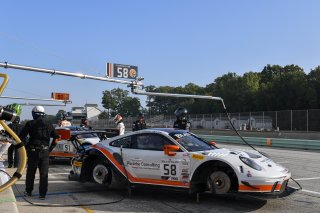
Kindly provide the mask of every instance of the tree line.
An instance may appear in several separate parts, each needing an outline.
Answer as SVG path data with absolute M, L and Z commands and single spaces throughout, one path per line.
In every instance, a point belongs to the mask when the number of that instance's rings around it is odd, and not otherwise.
M 231 72 L 225 74 L 213 80 L 213 82 L 203 87 L 190 83 L 184 86 L 173 87 L 171 86 L 163 86 L 157 87 L 152 85 L 145 87 L 146 91 L 165 93 L 174 93 L 204 95 L 209 95 L 223 98 L 227 108 L 231 112 L 268 111 L 291 110 L 314 109 L 320 108 L 320 66 L 316 67 L 306 74 L 302 68 L 296 65 L 288 65 L 284 66 L 276 65 L 267 65 L 259 72 L 248 71 L 241 76 Z M 221 103 L 200 99 L 174 98 L 170 97 L 148 96 L 146 103 L 146 108 L 143 108 L 139 98 L 129 96 L 128 91 L 118 88 L 110 90 L 104 90 L 102 98 L 102 104 L 106 111 L 100 115 L 100 118 L 106 118 L 118 113 L 124 116 L 137 116 L 140 112 L 154 114 L 172 114 L 177 107 L 182 106 L 187 108 L 190 114 L 205 114 L 222 112 L 222 108 Z

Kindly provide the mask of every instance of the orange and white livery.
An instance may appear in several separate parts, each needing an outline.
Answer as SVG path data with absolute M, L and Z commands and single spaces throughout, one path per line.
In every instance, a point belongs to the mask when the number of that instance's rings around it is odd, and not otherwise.
M 212 143 L 208 143 L 195 135 L 185 130 L 167 129 L 147 129 L 130 133 L 105 140 L 90 147 L 81 155 L 73 159 L 73 170 L 70 175 L 70 178 L 76 178 L 82 181 L 87 181 L 92 180 L 99 184 L 109 184 L 114 181 L 118 180 L 116 177 L 126 178 L 132 185 L 150 185 L 154 186 L 178 188 L 187 190 L 191 193 L 208 191 L 217 194 L 250 192 L 265 194 L 280 194 L 286 190 L 288 181 L 292 174 L 285 168 L 271 160 L 270 158 L 254 150 L 246 151 L 231 150 L 219 148 Z

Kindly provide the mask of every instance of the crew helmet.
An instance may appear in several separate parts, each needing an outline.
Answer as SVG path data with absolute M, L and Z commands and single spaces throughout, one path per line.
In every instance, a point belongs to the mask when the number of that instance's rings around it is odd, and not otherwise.
M 63 120 L 68 120 L 69 116 L 69 113 L 65 112 L 61 113 L 62 117 L 61 115 L 62 119 Z
M 21 114 L 22 108 L 21 110 L 21 105 L 16 103 L 12 103 L 14 104 L 7 105 L 5 108 L 9 109 L 16 113 L 16 116 L 20 116 Z
M 115 123 L 120 123 L 118 122 L 122 121 L 122 119 L 123 119 L 121 115 L 117 114 L 114 118 Z
M 174 113 L 176 117 L 178 120 L 182 120 L 186 119 L 187 113 L 188 113 L 187 109 L 183 107 L 180 107 L 176 109 Z
M 44 116 L 45 114 L 45 110 L 43 106 L 35 106 L 32 110 L 32 115 L 34 119 L 38 118 L 40 116 Z

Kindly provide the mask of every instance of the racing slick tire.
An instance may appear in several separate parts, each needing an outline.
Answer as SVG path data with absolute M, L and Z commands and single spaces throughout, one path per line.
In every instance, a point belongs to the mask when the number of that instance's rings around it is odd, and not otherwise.
M 111 182 L 112 172 L 110 167 L 106 161 L 104 161 L 98 160 L 100 161 L 96 161 L 94 164 L 92 172 L 92 177 L 93 181 L 99 184 L 109 185 Z
M 216 194 L 225 194 L 230 190 L 231 186 L 231 181 L 229 176 L 223 171 L 213 171 L 208 177 L 207 181 L 208 187 L 211 193 Z

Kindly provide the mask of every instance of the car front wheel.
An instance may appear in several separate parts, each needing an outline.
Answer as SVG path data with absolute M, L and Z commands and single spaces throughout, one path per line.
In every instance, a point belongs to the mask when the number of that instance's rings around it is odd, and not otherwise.
M 229 176 L 223 171 L 214 171 L 208 176 L 207 183 L 209 189 L 211 193 L 216 194 L 224 194 L 228 192 L 230 190 L 231 186 L 231 181 Z

